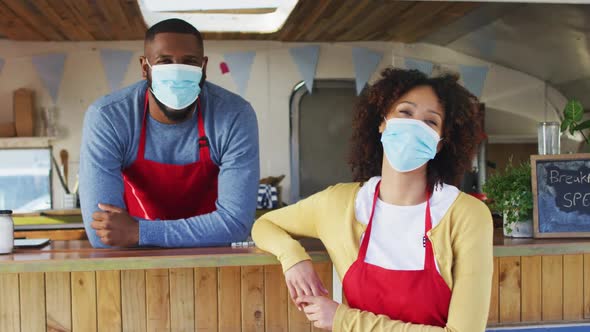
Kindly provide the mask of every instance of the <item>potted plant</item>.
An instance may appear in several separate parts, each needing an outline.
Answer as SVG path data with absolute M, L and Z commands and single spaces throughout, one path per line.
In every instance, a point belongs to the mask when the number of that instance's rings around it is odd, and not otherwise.
M 496 173 L 488 178 L 483 189 L 487 197 L 487 201 L 490 209 L 503 215 L 503 231 L 505 236 L 514 237 L 533 237 L 532 217 L 533 211 L 533 197 L 531 185 L 531 172 L 530 163 L 523 163 L 517 166 L 513 166 L 511 160 L 504 171 Z
M 578 133 L 583 137 L 582 145 L 585 141 L 586 146 L 590 146 L 590 136 L 584 135 L 584 130 L 589 129 L 590 127 L 590 120 L 583 121 L 584 115 L 584 110 L 583 106 L 579 101 L 575 100 L 569 100 L 566 105 L 563 111 L 563 119 L 561 123 L 561 131 L 562 133 L 567 131 L 572 136 Z M 582 150 L 583 146 L 580 146 L 580 150 Z

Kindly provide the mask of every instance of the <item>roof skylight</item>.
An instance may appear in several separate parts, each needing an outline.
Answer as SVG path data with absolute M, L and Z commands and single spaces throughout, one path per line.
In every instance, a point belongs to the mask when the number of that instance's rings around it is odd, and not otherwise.
M 270 33 L 278 31 L 282 26 L 299 0 L 218 0 L 214 1 L 208 0 L 137 0 L 147 26 L 151 26 L 160 21 L 171 18 L 180 18 L 192 24 L 202 32 L 243 32 Z

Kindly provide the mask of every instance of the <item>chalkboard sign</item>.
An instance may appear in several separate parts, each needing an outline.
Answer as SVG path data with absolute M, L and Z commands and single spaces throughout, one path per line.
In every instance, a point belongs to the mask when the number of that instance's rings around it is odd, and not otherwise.
M 590 237 L 590 154 L 571 154 L 569 155 L 555 155 L 531 156 L 532 178 L 532 187 L 534 198 L 534 236 L 540 238 L 573 237 Z

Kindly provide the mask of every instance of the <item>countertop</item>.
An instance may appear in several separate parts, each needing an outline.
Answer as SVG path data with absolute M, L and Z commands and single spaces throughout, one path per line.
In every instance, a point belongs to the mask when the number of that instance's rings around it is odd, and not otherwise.
M 17 248 L 12 254 L 0 255 L 0 272 L 38 272 L 61 271 L 88 271 L 105 270 L 204 267 L 270 265 L 279 263 L 275 257 L 256 248 L 233 248 L 229 247 L 165 249 L 157 248 L 103 249 L 93 249 L 87 240 L 76 240 L 74 241 L 54 241 L 42 248 Z M 570 254 L 581 254 L 590 253 L 590 239 L 525 239 L 503 238 L 501 230 L 497 230 L 494 239 L 494 257 L 511 256 L 557 255 Z M 314 261 L 329 261 L 329 257 L 322 244 L 319 240 L 309 239 L 302 239 L 302 243 Z
M 73 241 L 53 241 L 47 246 L 40 248 L 16 248 L 12 254 L 0 255 L 0 272 L 37 272 L 119 270 L 201 267 L 243 266 L 280 264 L 274 256 L 252 247 L 246 248 L 217 247 L 203 248 L 181 248 L 173 249 L 151 248 L 107 249 L 93 249 L 87 240 L 75 240 Z M 313 260 L 318 262 L 329 261 L 329 257 L 319 240 L 305 239 L 301 241 Z

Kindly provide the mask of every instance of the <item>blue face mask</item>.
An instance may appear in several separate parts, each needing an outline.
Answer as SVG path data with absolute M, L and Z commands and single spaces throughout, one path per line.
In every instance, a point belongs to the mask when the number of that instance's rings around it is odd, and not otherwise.
M 202 78 L 202 68 L 196 66 L 181 64 L 164 64 L 152 66 L 147 62 L 151 69 L 151 90 L 155 97 L 163 104 L 171 109 L 180 110 L 189 106 L 197 100 L 201 89 L 199 84 Z
M 434 159 L 437 152 L 437 147 L 440 137 L 437 132 L 422 121 L 411 119 L 403 119 L 395 118 L 387 120 L 386 127 L 381 138 L 385 155 L 390 165 L 399 172 L 409 172 L 418 169 L 430 160 Z

